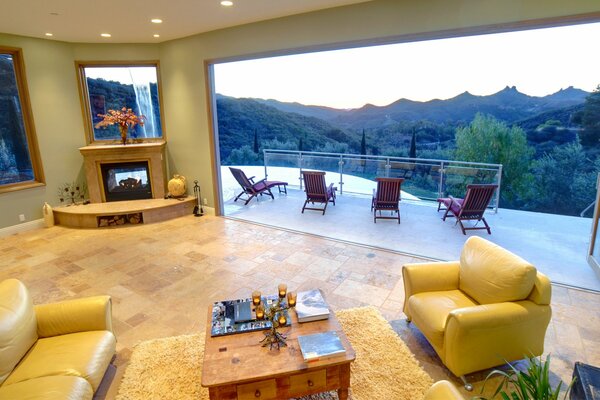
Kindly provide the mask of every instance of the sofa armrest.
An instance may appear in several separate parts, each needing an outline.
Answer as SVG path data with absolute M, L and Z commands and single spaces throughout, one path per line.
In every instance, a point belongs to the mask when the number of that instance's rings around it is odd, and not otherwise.
M 551 318 L 551 307 L 546 305 L 538 305 L 531 301 L 525 300 L 517 302 L 507 302 L 474 306 L 454 310 L 448 315 L 444 337 L 444 362 L 453 373 L 458 376 L 502 364 L 506 361 L 518 360 L 530 355 L 542 355 L 546 330 Z
M 38 336 L 42 338 L 86 331 L 103 330 L 113 331 L 112 322 L 112 304 L 110 296 L 96 296 L 70 300 L 59 302 L 34 306 L 38 325 Z
M 439 291 L 454 290 L 459 288 L 459 261 L 451 261 L 449 262 L 413 263 L 404 265 L 402 271 L 405 292 L 404 313 L 407 313 L 408 300 L 412 295 L 423 292 Z

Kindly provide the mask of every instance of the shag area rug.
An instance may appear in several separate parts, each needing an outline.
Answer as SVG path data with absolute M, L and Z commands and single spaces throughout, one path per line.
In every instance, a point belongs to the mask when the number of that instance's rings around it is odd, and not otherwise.
M 433 383 L 432 379 L 422 370 L 414 356 L 377 310 L 371 307 L 336 311 L 336 315 L 344 331 L 356 352 L 356 359 L 351 365 L 351 383 L 350 398 L 354 400 L 405 400 L 421 399 L 426 391 Z M 142 342 L 135 347 L 119 388 L 117 400 L 144 400 L 148 399 L 173 400 L 209 400 L 208 390 L 200 386 L 204 343 L 204 334 L 197 334 L 165 338 Z M 334 391 L 306 397 L 307 400 L 337 400 L 337 393 Z

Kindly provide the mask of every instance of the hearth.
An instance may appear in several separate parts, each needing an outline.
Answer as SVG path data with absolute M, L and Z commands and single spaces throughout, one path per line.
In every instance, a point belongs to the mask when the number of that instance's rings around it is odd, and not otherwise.
M 140 162 L 106 163 L 101 163 L 101 170 L 104 193 L 104 197 L 107 202 L 114 201 L 148 199 L 152 199 L 152 190 L 149 178 L 150 174 L 148 164 L 145 160 Z

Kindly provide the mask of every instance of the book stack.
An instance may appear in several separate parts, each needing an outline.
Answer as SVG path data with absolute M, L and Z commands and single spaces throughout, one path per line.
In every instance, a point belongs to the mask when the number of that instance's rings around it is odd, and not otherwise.
M 297 315 L 299 323 L 328 319 L 329 317 L 329 309 L 328 305 L 324 299 L 320 290 L 318 289 L 314 289 L 309 291 L 299 292 L 297 296 L 297 303 L 295 308 Z
M 316 361 L 340 355 L 345 353 L 345 349 L 342 344 L 336 331 L 330 331 L 326 332 L 301 336 L 298 337 L 299 345 L 305 362 Z

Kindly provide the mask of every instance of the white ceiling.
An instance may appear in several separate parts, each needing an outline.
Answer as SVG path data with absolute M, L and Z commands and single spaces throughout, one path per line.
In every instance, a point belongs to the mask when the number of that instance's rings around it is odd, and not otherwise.
M 155 43 L 242 24 L 362 2 L 371 0 L 233 0 L 233 7 L 222 7 L 219 0 L 1 0 L 0 32 L 19 35 L 71 42 L 102 43 Z M 153 18 L 163 19 L 163 24 L 154 24 L 149 21 Z M 110 33 L 112 38 L 101 37 L 100 33 Z M 45 36 L 46 31 L 54 35 L 50 38 Z M 154 38 L 152 34 L 159 34 L 160 38 Z

